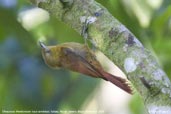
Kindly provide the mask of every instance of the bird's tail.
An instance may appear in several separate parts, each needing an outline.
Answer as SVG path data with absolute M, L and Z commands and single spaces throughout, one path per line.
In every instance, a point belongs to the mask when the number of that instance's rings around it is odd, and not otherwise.
M 113 84 L 125 91 L 130 94 L 132 94 L 132 90 L 130 85 L 129 85 L 127 80 L 117 76 L 115 76 L 109 73 L 105 72 L 101 73 L 103 74 L 105 80 L 112 82 Z

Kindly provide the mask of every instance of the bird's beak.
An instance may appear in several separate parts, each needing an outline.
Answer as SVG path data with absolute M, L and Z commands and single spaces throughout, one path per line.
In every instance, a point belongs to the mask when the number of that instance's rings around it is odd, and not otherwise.
M 39 41 L 40 47 L 43 49 L 47 50 L 48 49 L 47 46 L 45 46 L 43 42 Z

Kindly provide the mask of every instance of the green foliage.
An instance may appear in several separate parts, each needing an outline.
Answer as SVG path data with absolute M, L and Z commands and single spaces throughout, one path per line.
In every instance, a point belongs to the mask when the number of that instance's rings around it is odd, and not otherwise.
M 136 93 L 132 99 L 132 103 L 131 101 L 129 105 L 132 113 L 133 114 L 147 114 L 147 112 L 145 112 L 145 110 L 141 107 L 144 107 L 143 101 L 142 100 L 138 94 L 137 95 Z
M 87 93 L 91 93 L 97 84 L 97 80 L 91 80 L 87 77 L 81 75 L 77 76 L 77 73 L 72 73 L 66 70 L 54 70 L 47 67 L 44 63 L 38 43 L 39 38 L 43 37 L 48 39 L 46 44 L 50 45 L 59 43 L 72 41 L 79 42 L 84 42 L 77 33 L 62 23 L 53 18 L 48 21 L 38 25 L 31 29 L 27 29 L 22 23 L 21 17 L 19 16 L 21 12 L 26 11 L 33 8 L 28 2 L 24 1 L 16 1 L 16 5 L 9 7 L 4 6 L 0 7 L 0 17 L 2 17 L 0 23 L 0 52 L 2 52 L 0 59 L 0 94 L 0 109 L 9 110 L 45 110 L 52 109 L 56 110 L 60 107 L 67 104 L 72 109 L 78 108 L 77 109 L 81 108 L 81 105 L 88 96 L 88 95 L 81 91 L 82 90 Z M 77 96 L 83 96 L 79 100 Z M 75 87 L 79 85 L 79 88 Z

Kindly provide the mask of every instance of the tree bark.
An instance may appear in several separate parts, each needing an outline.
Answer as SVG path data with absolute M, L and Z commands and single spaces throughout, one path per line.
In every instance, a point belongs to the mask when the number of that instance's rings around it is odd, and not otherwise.
M 88 38 L 94 46 L 104 53 L 107 57 L 111 60 L 126 74 L 128 79 L 129 79 L 141 96 L 147 109 L 150 114 L 171 114 L 171 85 L 170 81 L 165 73 L 161 68 L 154 57 L 149 51 L 150 50 L 145 49 L 138 39 L 123 25 L 108 12 L 106 8 L 101 5 L 93 0 L 30 0 L 31 2 L 39 7 L 44 9 L 61 21 L 75 29 L 80 35 L 86 18 L 91 21 L 88 27 Z

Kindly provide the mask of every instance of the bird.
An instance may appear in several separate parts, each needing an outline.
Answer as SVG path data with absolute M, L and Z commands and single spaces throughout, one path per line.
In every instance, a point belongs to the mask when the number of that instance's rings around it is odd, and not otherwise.
M 94 51 L 89 48 L 88 45 L 72 42 L 64 43 L 52 46 L 46 46 L 43 42 L 39 41 L 41 48 L 43 59 L 47 65 L 48 66 L 51 68 L 56 69 L 62 68 L 67 69 L 72 71 L 81 73 L 94 78 L 99 78 L 109 81 L 121 89 L 130 94 L 132 94 L 132 89 L 130 85 L 126 79 L 116 76 L 105 71 L 100 63 L 97 59 L 95 54 Z

